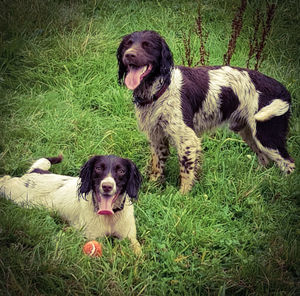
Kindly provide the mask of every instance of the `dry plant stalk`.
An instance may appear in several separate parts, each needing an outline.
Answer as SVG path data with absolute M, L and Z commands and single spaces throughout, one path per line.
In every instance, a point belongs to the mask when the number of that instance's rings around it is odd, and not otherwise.
M 272 26 L 272 21 L 275 15 L 276 5 L 267 3 L 267 17 L 265 23 L 263 20 L 263 14 L 257 9 L 255 14 L 253 26 L 254 28 L 253 36 L 249 40 L 249 51 L 247 63 L 247 67 L 249 69 L 250 61 L 254 56 L 256 60 L 255 66 L 254 66 L 257 71 L 264 59 L 262 54 L 269 34 Z M 225 65 L 229 65 L 236 48 L 237 40 L 241 32 L 243 25 L 243 18 L 247 5 L 247 0 L 241 0 L 241 4 L 237 11 L 233 20 L 232 21 L 232 29 L 227 51 L 224 55 L 223 64 Z M 205 34 L 203 28 L 203 24 L 200 5 L 198 6 L 195 28 L 195 30 L 200 42 L 199 53 L 200 57 L 198 62 L 195 63 L 195 66 L 209 65 L 209 53 L 206 49 L 206 44 L 208 37 L 208 33 Z M 184 57 L 182 57 L 182 63 L 189 67 L 193 67 L 194 57 L 191 45 L 191 30 L 187 33 L 189 34 L 183 33 Z M 262 31 L 260 41 L 258 37 L 261 25 L 262 27 Z
M 263 58 L 262 53 L 266 43 L 266 41 L 271 29 L 272 23 L 273 18 L 274 18 L 276 6 L 275 4 L 269 5 L 268 3 L 267 14 L 267 19 L 265 24 L 264 24 L 261 41 L 258 47 L 256 55 L 256 59 L 255 70 L 258 70 L 263 60 Z
M 189 31 L 188 36 L 184 33 L 183 34 L 183 41 L 185 57 L 182 58 L 182 61 L 183 65 L 188 65 L 186 66 L 191 67 L 193 63 L 193 57 L 191 53 L 191 31 Z
M 201 7 L 200 4 L 197 11 L 196 26 L 196 32 L 199 38 L 200 42 L 199 55 L 200 53 L 200 59 L 196 65 L 208 65 L 209 61 L 209 52 L 206 50 L 205 45 L 207 41 L 208 37 L 208 33 L 207 32 L 204 36 L 202 25 Z
M 209 52 L 206 50 L 205 45 L 207 41 L 208 37 L 208 33 L 204 34 L 202 26 L 202 20 L 200 4 L 197 11 L 197 16 L 195 20 L 196 24 L 195 25 L 195 30 L 198 37 L 200 41 L 199 53 L 200 57 L 198 62 L 195 63 L 195 66 L 202 65 L 207 65 L 209 62 Z M 191 32 L 190 30 L 187 36 L 184 32 L 183 34 L 184 56 L 182 59 L 183 64 L 189 66 L 187 67 L 192 67 L 193 65 L 194 57 L 192 53 L 191 42 Z
M 230 61 L 234 52 L 236 47 L 236 43 L 241 31 L 243 24 L 243 17 L 247 4 L 247 0 L 241 0 L 241 4 L 237 11 L 235 16 L 232 22 L 232 30 L 231 37 L 228 44 L 228 49 L 226 53 L 224 55 L 224 65 L 230 65 Z
M 274 17 L 276 8 L 276 4 L 271 4 L 271 5 L 267 3 L 267 17 L 266 22 L 262 21 L 263 17 L 261 13 L 260 13 L 258 9 L 256 10 L 256 14 L 254 22 L 254 32 L 252 38 L 250 38 L 249 42 L 250 46 L 249 47 L 249 51 L 247 63 L 247 67 L 249 68 L 250 60 L 255 54 L 255 58 L 256 62 L 254 67 L 256 71 L 257 70 L 258 70 L 262 63 L 264 59 L 263 55 L 263 51 L 269 34 L 272 26 L 272 21 Z M 259 42 L 258 34 L 259 28 L 261 24 L 262 28 L 261 39 Z
M 250 60 L 253 56 L 256 51 L 257 51 L 258 45 L 258 33 L 262 17 L 261 13 L 260 13 L 259 9 L 256 9 L 256 10 L 253 27 L 254 27 L 254 30 L 252 38 L 249 38 L 249 51 L 248 58 L 247 62 L 246 67 L 249 68 Z

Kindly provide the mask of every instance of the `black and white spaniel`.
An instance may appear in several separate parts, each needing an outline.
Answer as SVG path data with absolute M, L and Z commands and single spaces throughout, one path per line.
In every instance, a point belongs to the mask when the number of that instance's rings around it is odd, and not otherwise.
M 58 163 L 62 160 L 62 156 L 50 158 L 42 158 L 36 161 L 30 168 L 27 173 L 20 177 L 3 176 L 0 180 L 0 194 L 22 206 L 41 206 L 55 210 L 73 226 L 78 229 L 83 230 L 85 236 L 90 240 L 109 235 L 117 237 L 121 239 L 126 238 L 130 239 L 134 251 L 137 255 L 141 250 L 140 245 L 136 238 L 136 228 L 133 205 L 131 199 L 137 199 L 139 190 L 141 183 L 141 176 L 135 164 L 130 160 L 111 155 L 107 156 L 95 156 L 90 159 L 82 166 L 79 177 L 74 177 L 55 174 L 49 172 L 51 164 Z
M 171 51 L 163 38 L 157 33 L 153 31 L 138 31 L 124 37 L 117 51 L 117 56 L 119 67 L 119 83 L 124 82 L 128 89 L 133 90 L 133 94 L 136 113 L 140 128 L 147 136 L 151 144 L 152 162 L 150 179 L 155 180 L 162 177 L 166 159 L 169 152 L 168 145 L 170 141 L 175 145 L 179 154 L 181 185 L 181 192 L 186 193 L 192 188 L 195 178 L 201 147 L 200 142 L 196 134 L 200 135 L 206 130 L 228 121 L 230 129 L 240 134 L 243 139 L 257 155 L 261 164 L 267 165 L 270 160 L 275 161 L 281 170 L 290 174 L 295 168 L 294 162 L 289 155 L 286 149 L 286 140 L 291 99 L 289 93 L 283 85 L 273 79 L 253 70 L 226 66 L 206 66 L 195 68 L 190 68 L 182 66 L 174 66 Z

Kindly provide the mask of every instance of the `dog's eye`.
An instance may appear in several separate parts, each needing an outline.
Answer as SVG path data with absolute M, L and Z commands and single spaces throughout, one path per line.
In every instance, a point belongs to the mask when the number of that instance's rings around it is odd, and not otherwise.
M 98 173 L 102 171 L 102 168 L 100 167 L 95 167 L 95 171 Z
M 99 174 L 104 171 L 105 168 L 104 165 L 98 166 L 100 165 L 96 166 L 95 167 L 95 172 Z
M 132 42 L 134 41 L 131 40 L 127 41 L 126 45 L 129 46 L 130 46 L 134 43 Z
M 143 48 L 147 48 L 150 47 L 150 43 L 146 41 L 144 41 L 143 43 L 142 41 L 142 46 Z

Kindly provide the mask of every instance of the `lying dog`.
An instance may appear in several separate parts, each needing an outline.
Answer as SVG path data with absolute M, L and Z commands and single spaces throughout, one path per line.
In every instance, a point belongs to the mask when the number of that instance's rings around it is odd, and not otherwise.
M 117 51 L 117 56 L 119 67 L 119 83 L 124 82 L 127 87 L 133 91 L 136 114 L 140 128 L 147 136 L 151 145 L 152 162 L 150 179 L 155 180 L 162 177 L 165 164 L 169 151 L 168 147 L 170 140 L 176 147 L 179 155 L 181 182 L 181 192 L 186 193 L 191 189 L 195 179 L 201 149 L 199 140 L 196 134 L 200 135 L 206 130 L 217 126 L 225 122 L 229 122 L 230 129 L 240 134 L 243 139 L 257 155 L 261 164 L 267 165 L 270 160 L 275 161 L 281 170 L 290 174 L 296 166 L 285 148 L 290 110 L 290 95 L 283 85 L 273 79 L 253 70 L 224 66 L 190 68 L 181 66 L 174 67 L 172 55 L 167 44 L 159 34 L 153 31 L 140 31 L 128 35 L 124 37 Z
M 30 168 L 26 174 L 21 177 L 15 177 L 5 176 L 0 179 L 0 194 L 20 205 L 27 206 L 41 206 L 55 210 L 73 226 L 78 229 L 82 229 L 86 237 L 91 240 L 108 235 L 115 236 L 121 239 L 125 238 L 129 238 L 135 253 L 139 254 L 141 250 L 140 245 L 136 238 L 136 228 L 134 214 L 134 208 L 130 199 L 137 199 L 138 195 L 138 191 L 141 183 L 141 176 L 136 166 L 132 161 L 111 155 L 108 156 L 95 156 L 86 162 L 81 169 L 79 178 L 55 174 L 49 172 L 51 164 L 58 163 L 62 160 L 62 156 L 51 158 L 42 158 L 36 161 Z

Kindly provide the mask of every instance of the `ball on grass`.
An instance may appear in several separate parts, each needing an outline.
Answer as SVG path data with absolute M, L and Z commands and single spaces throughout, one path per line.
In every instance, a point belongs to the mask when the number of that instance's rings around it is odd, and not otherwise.
M 88 255 L 94 257 L 98 257 L 102 256 L 102 247 L 100 243 L 96 241 L 88 241 L 83 247 L 83 252 Z

